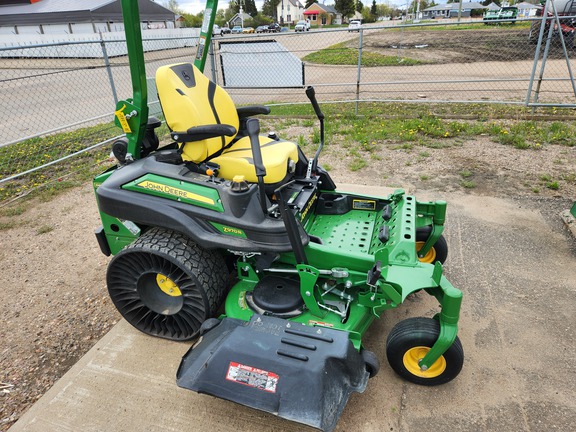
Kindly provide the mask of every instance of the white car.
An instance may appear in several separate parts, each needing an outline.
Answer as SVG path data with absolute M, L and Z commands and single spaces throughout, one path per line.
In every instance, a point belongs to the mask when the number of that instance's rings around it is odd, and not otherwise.
M 213 25 L 212 35 L 213 37 L 217 35 L 222 36 L 223 34 L 223 30 L 216 24 Z
M 348 31 L 349 32 L 356 31 L 360 32 L 360 31 L 362 27 L 361 21 L 357 20 L 352 20 L 349 22 Z
M 300 20 L 302 21 L 298 21 L 295 27 L 295 31 L 297 32 L 301 31 L 302 32 L 311 30 L 310 29 L 310 24 L 308 21 Z

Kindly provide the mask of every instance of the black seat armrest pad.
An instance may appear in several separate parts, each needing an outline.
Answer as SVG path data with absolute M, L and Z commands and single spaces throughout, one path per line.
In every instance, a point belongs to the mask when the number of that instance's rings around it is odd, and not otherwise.
M 254 105 L 256 106 L 251 106 L 241 107 L 237 108 L 237 112 L 240 119 L 255 115 L 264 114 L 266 115 L 270 113 L 270 108 L 262 105 Z
M 237 133 L 236 128 L 230 125 L 222 124 L 215 124 L 211 125 L 206 125 L 189 128 L 186 132 L 179 132 L 175 131 L 171 132 L 172 139 L 178 142 L 188 142 L 201 141 L 206 139 L 224 136 L 232 136 Z

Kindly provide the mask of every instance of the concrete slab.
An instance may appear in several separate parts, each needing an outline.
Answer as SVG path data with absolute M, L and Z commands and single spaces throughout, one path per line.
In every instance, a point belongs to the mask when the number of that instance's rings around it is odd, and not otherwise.
M 382 365 L 380 373 L 370 381 L 364 394 L 353 394 L 337 427 L 337 431 L 359 430 L 364 431 L 570 431 L 576 423 L 576 271 L 576 244 L 557 215 L 569 203 L 556 199 L 502 199 L 470 195 L 417 193 L 419 199 L 440 198 L 449 200 L 449 211 L 445 233 L 450 249 L 446 270 L 448 278 L 465 293 L 459 333 L 467 357 L 463 371 L 454 381 L 439 387 L 421 387 L 404 382 L 391 371 L 385 360 L 385 338 L 395 323 L 409 316 L 432 316 L 437 310 L 437 302 L 426 294 L 417 294 L 374 324 L 365 340 L 365 345 L 380 357 Z M 175 375 L 180 359 L 191 344 L 169 342 L 145 336 L 122 321 L 99 342 L 11 428 L 10 432 L 31 431 L 195 431 L 206 430 L 229 431 L 308 431 L 313 430 L 267 414 L 208 396 L 180 389 L 175 385 Z M 361 192 L 386 196 L 387 190 L 362 187 Z M 343 186 L 342 190 L 357 189 Z

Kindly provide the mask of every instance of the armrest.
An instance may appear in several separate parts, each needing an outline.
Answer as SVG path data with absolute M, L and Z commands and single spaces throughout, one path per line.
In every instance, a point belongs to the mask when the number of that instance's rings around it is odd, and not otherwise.
M 254 105 L 256 106 L 251 106 L 241 107 L 237 108 L 237 112 L 240 119 L 243 119 L 250 116 L 262 114 L 266 115 L 270 113 L 270 108 L 262 105 Z
M 186 132 L 179 132 L 173 131 L 171 134 L 172 139 L 178 142 L 191 142 L 204 140 L 206 139 L 224 136 L 232 136 L 237 133 L 236 128 L 230 125 L 222 124 L 216 124 L 212 125 L 206 125 L 189 128 Z

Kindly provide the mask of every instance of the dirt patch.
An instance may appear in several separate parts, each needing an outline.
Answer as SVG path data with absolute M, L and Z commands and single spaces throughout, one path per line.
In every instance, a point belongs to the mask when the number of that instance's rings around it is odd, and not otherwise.
M 0 218 L 0 225 L 10 223 L 16 227 L 2 230 L 0 240 L 0 275 L 3 285 L 0 295 L 0 415 L 0 430 L 4 431 L 83 355 L 103 335 L 116 323 L 119 317 L 108 297 L 105 282 L 105 272 L 108 259 L 100 253 L 93 234 L 94 229 L 99 223 L 96 205 L 90 185 L 71 191 L 49 202 L 15 203 L 1 210 L 19 213 L 19 206 L 27 209 L 20 216 L 5 216 Z
M 109 300 L 105 283 L 106 267 L 109 259 L 101 254 L 92 232 L 100 223 L 91 186 L 87 184 L 60 196 L 49 202 L 15 203 L 8 207 L 10 214 L 18 214 L 17 207 L 22 206 L 27 210 L 16 216 L 7 216 L 7 207 L 2 209 L 4 216 L 0 217 L 0 225 L 11 223 L 13 228 L 3 228 L 0 242 L 0 277 L 4 283 L 0 295 L 0 401 L 0 430 L 5 431 L 104 334 L 118 321 L 119 315 Z M 327 146 L 320 161 L 329 168 L 336 182 L 402 187 L 413 193 L 425 190 L 427 195 L 442 198 L 442 192 L 461 191 L 471 196 L 478 195 L 516 197 L 521 196 L 574 198 L 576 194 L 576 147 L 548 146 L 539 150 L 522 150 L 492 142 L 487 136 L 468 141 L 453 141 L 438 148 L 418 146 L 399 148 L 397 143 L 376 140 L 372 151 L 360 153 L 366 165 L 356 171 L 350 171 L 351 162 L 359 158 L 343 148 Z M 545 174 L 558 183 L 558 190 L 546 186 Z M 284 132 L 302 134 L 302 128 Z
M 525 26 L 510 28 L 506 26 L 480 26 L 475 29 L 467 29 L 437 30 L 429 28 L 403 30 L 365 31 L 363 42 L 363 49 L 389 56 L 405 57 L 422 61 L 428 63 L 462 63 L 496 61 L 534 60 L 536 43 L 529 40 L 530 28 Z M 549 55 L 550 59 L 565 58 L 559 40 L 553 39 Z M 357 41 L 349 41 L 347 46 L 351 48 L 357 48 Z

